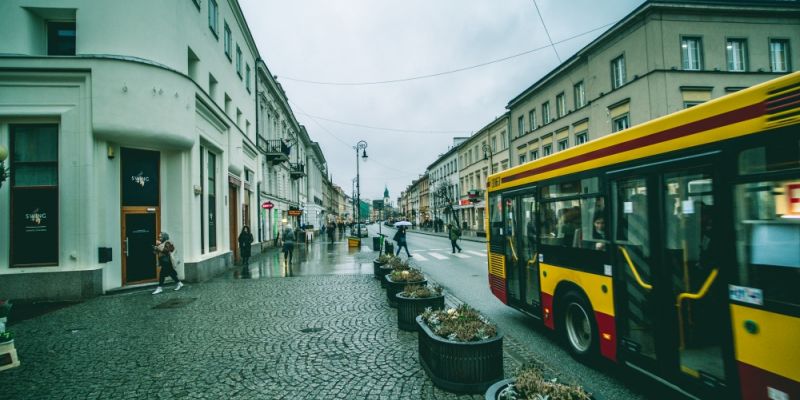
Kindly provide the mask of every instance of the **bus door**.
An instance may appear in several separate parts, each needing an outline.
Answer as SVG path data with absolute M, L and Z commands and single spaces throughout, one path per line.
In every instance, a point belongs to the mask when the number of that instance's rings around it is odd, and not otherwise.
M 536 228 L 537 203 L 534 188 L 523 193 L 505 196 L 504 201 L 506 211 L 504 213 L 509 234 L 506 238 L 506 261 L 508 293 L 509 303 L 540 318 L 540 293 L 538 252 Z
M 720 275 L 719 255 L 714 244 L 715 231 L 713 221 L 718 221 L 711 165 L 666 167 L 662 164 L 656 168 L 613 181 L 615 257 L 619 291 L 618 323 L 620 349 L 628 363 L 637 368 L 677 383 L 693 392 L 701 392 L 714 396 L 724 395 L 730 386 L 730 321 L 724 284 Z

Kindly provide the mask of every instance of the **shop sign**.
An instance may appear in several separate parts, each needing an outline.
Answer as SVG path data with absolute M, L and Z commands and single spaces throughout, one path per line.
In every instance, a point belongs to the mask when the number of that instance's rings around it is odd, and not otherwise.
M 261 206 L 263 209 L 267 209 L 268 210 L 274 208 L 274 204 L 273 203 L 269 201 L 265 201 Z
M 297 209 L 295 210 L 288 210 L 288 215 L 291 216 L 298 216 L 302 215 L 302 210 Z

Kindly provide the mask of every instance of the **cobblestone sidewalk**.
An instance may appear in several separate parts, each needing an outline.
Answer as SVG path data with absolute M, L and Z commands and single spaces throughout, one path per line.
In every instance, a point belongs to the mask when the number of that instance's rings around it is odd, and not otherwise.
M 396 326 L 396 311 L 386 304 L 385 293 L 370 275 L 325 275 L 251 280 L 216 279 L 206 283 L 190 285 L 178 292 L 167 289 L 162 295 L 152 296 L 149 290 L 98 298 L 14 325 L 17 349 L 22 363 L 20 367 L 0 373 L 3 399 L 76 399 L 203 398 L 226 399 L 482 399 L 482 396 L 458 396 L 435 388 L 419 365 L 416 333 L 400 332 Z M 520 365 L 507 354 L 521 351 L 520 347 L 507 340 L 505 363 L 506 376 Z

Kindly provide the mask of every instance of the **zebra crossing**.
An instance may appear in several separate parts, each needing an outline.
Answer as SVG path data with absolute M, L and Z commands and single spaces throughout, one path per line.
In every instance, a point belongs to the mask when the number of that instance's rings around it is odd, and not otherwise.
M 453 258 L 462 259 L 468 259 L 476 257 L 480 257 L 487 258 L 487 251 L 478 251 L 466 250 L 460 253 L 452 253 L 443 249 L 428 249 L 426 250 L 416 250 L 412 251 L 412 258 L 417 261 L 446 260 Z

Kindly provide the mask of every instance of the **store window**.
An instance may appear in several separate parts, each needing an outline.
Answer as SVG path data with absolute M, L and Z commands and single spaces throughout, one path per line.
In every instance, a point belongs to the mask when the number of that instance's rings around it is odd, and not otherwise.
M 59 247 L 58 235 L 59 229 L 58 186 L 58 124 L 11 124 L 10 129 L 10 168 L 12 172 L 11 191 L 11 267 L 58 265 Z

